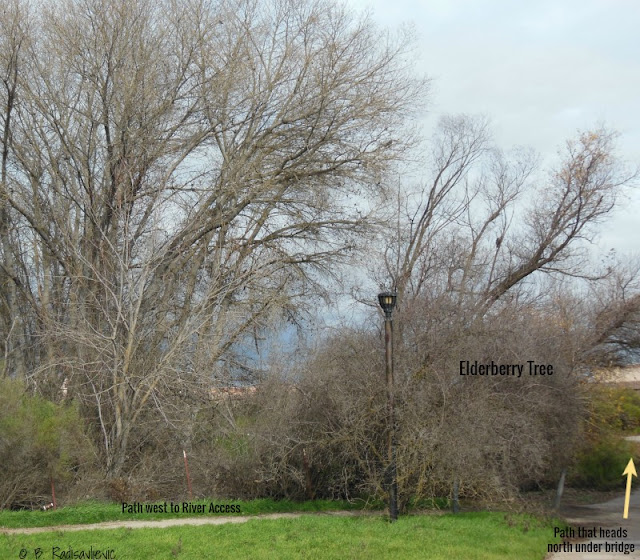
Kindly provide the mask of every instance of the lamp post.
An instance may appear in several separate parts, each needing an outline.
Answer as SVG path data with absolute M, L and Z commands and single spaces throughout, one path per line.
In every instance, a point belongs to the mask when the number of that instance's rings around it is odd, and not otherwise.
M 389 508 L 390 521 L 396 521 L 398 516 L 397 495 L 397 479 L 395 437 L 394 392 L 393 365 L 393 328 L 392 313 L 396 303 L 397 294 L 393 292 L 383 292 L 378 295 L 379 303 L 385 314 L 385 345 L 386 367 L 387 397 L 387 423 L 388 466 Z

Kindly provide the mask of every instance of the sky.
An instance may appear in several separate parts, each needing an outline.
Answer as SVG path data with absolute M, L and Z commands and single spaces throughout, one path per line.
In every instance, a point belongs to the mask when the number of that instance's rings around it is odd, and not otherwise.
M 439 115 L 451 113 L 483 114 L 490 118 L 498 145 L 505 150 L 518 145 L 533 147 L 549 164 L 566 140 L 576 136 L 576 132 L 596 128 L 602 124 L 619 132 L 618 154 L 634 168 L 640 165 L 640 0 L 537 0 L 533 2 L 506 0 L 346 0 L 346 4 L 358 11 L 369 10 L 378 25 L 392 28 L 405 24 L 413 25 L 417 35 L 418 70 L 433 79 L 427 122 L 435 123 Z M 605 252 L 613 248 L 620 256 L 640 253 L 640 236 L 636 233 L 640 211 L 640 184 L 629 192 L 621 207 L 602 228 L 597 250 Z

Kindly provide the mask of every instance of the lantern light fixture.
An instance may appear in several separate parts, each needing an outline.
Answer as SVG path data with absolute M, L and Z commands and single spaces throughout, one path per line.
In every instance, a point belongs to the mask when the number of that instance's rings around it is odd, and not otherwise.
M 378 298 L 379 304 L 383 310 L 387 319 L 390 319 L 394 308 L 396 304 L 397 294 L 394 292 L 386 291 L 378 294 Z

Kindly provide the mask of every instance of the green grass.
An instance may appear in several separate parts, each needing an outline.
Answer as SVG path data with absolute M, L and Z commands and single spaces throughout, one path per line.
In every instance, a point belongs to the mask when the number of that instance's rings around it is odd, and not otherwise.
M 186 526 L 158 529 L 125 529 L 102 531 L 57 532 L 28 535 L 0 535 L 0 551 L 6 551 L 2 558 L 18 558 L 22 548 L 28 552 L 27 558 L 35 558 L 35 548 L 42 551 L 42 558 L 52 558 L 53 547 L 59 547 L 58 555 L 69 550 L 113 550 L 116 560 L 166 559 L 197 560 L 205 558 L 266 559 L 395 559 L 490 560 L 503 559 L 542 560 L 546 554 L 548 543 L 554 543 L 552 522 L 529 516 L 487 512 L 474 513 L 414 516 L 403 516 L 392 525 L 381 516 L 367 516 L 350 518 L 312 515 L 294 519 L 266 520 L 252 520 L 246 523 L 214 526 Z
M 74 524 L 84 524 L 134 519 L 139 520 L 170 519 L 168 518 L 232 515 L 253 515 L 271 513 L 302 512 L 312 512 L 361 509 L 366 505 L 362 502 L 352 503 L 345 501 L 318 500 L 303 502 L 296 502 L 288 500 L 259 499 L 248 501 L 226 500 L 204 500 L 188 501 L 192 504 L 203 504 L 207 510 L 210 504 L 232 504 L 240 506 L 240 513 L 224 513 L 220 514 L 208 513 L 182 513 L 181 502 L 173 502 L 180 507 L 180 513 L 131 513 L 123 511 L 122 504 L 118 503 L 92 501 L 45 512 L 41 511 L 22 510 L 18 511 L 0 510 L 0 527 L 10 528 L 25 527 L 39 527 Z M 154 502 L 159 505 L 165 502 Z M 148 503 L 144 502 L 143 507 Z

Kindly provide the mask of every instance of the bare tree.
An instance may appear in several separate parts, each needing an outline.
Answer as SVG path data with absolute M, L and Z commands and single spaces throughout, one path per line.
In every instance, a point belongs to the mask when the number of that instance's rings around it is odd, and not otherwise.
M 603 366 L 626 364 L 637 362 L 640 346 L 640 260 L 636 257 L 625 262 L 620 260 L 614 252 L 607 261 L 608 274 L 604 281 L 592 284 L 585 298 L 589 303 L 589 327 L 590 335 L 589 344 L 584 353 L 583 359 L 588 363 Z
M 442 119 L 434 136 L 427 166 L 428 178 L 417 190 L 401 187 L 393 223 L 394 241 L 384 248 L 386 266 L 384 273 L 373 273 L 380 284 L 392 283 L 406 307 L 410 307 L 412 298 L 422 294 L 434 299 L 445 293 L 454 295 L 459 304 L 475 308 L 480 318 L 505 296 L 515 296 L 536 272 L 591 278 L 598 274 L 585 272 L 584 241 L 592 240 L 597 225 L 612 209 L 621 190 L 633 182 L 637 174 L 629 170 L 615 157 L 615 133 L 602 129 L 580 134 L 576 140 L 567 142 L 557 167 L 546 174 L 539 173 L 537 157 L 529 151 L 520 149 L 506 155 L 492 144 L 486 120 L 462 115 Z
M 485 120 L 463 116 L 443 118 L 436 132 L 428 160 L 426 181 L 415 191 L 401 185 L 392 222 L 392 243 L 382 247 L 386 268 L 373 274 L 380 285 L 393 286 L 399 295 L 397 365 L 401 414 L 400 425 L 399 472 L 405 472 L 403 484 L 409 494 L 417 488 L 441 488 L 457 479 L 468 494 L 492 487 L 492 493 L 555 476 L 568 465 L 579 431 L 565 431 L 562 426 L 579 424 L 582 395 L 574 373 L 589 360 L 592 347 L 616 341 L 616 334 L 629 339 L 637 314 L 637 287 L 630 280 L 638 275 L 618 275 L 589 266 L 584 245 L 596 234 L 598 225 L 613 208 L 618 196 L 637 177 L 615 155 L 614 134 L 604 129 L 580 134 L 560 152 L 557 167 L 545 174 L 540 173 L 536 156 L 522 149 L 506 154 L 494 147 Z M 503 363 L 554 363 L 556 375 L 545 378 L 526 378 L 514 383 L 478 383 L 460 376 L 460 360 Z M 564 295 L 555 283 L 564 277 L 603 285 L 617 276 L 616 289 L 598 289 L 601 301 L 588 310 L 576 285 Z M 512 440 L 489 428 L 508 416 L 520 435 Z M 521 477 L 500 479 L 500 465 L 517 464 L 525 456 L 530 463 L 519 466 Z M 481 482 L 468 473 L 479 463 L 496 476 L 494 483 Z M 544 427 L 538 420 L 548 418 Z
M 23 376 L 26 370 L 24 357 L 28 329 L 23 320 L 23 309 L 20 304 L 20 295 L 25 293 L 22 283 L 18 276 L 16 262 L 16 232 L 12 230 L 12 211 L 9 201 L 9 172 L 12 137 L 19 86 L 19 75 L 23 70 L 24 58 L 30 38 L 27 22 L 28 10 L 16 0 L 7 3 L 3 10 L 3 16 L 0 20 L 0 72 L 1 76 L 0 95 L 0 132 L 1 152 L 0 175 L 0 306 L 0 318 L 0 373 L 3 377 L 9 370 L 10 363 L 19 375 Z
M 320 290 L 331 265 L 353 246 L 353 236 L 365 231 L 370 220 L 348 198 L 357 195 L 378 196 L 380 178 L 412 141 L 400 132 L 425 93 L 425 82 L 410 78 L 407 37 L 380 34 L 367 18 L 358 18 L 330 2 L 189 1 L 185 3 L 137 1 L 69 0 L 39 6 L 37 21 L 23 45 L 13 33 L 25 63 L 11 55 L 6 63 L 1 212 L 3 253 L 3 371 L 22 374 L 53 396 L 67 377 L 70 394 L 82 400 L 102 443 L 109 473 L 118 476 L 132 450 L 131 435 L 144 410 L 158 405 L 165 421 L 172 422 L 163 395 L 180 391 L 203 395 L 216 380 L 243 365 L 238 345 L 284 310 L 294 311 L 302 298 Z M 28 366 L 20 366 L 15 349 L 21 305 L 30 323 Z

